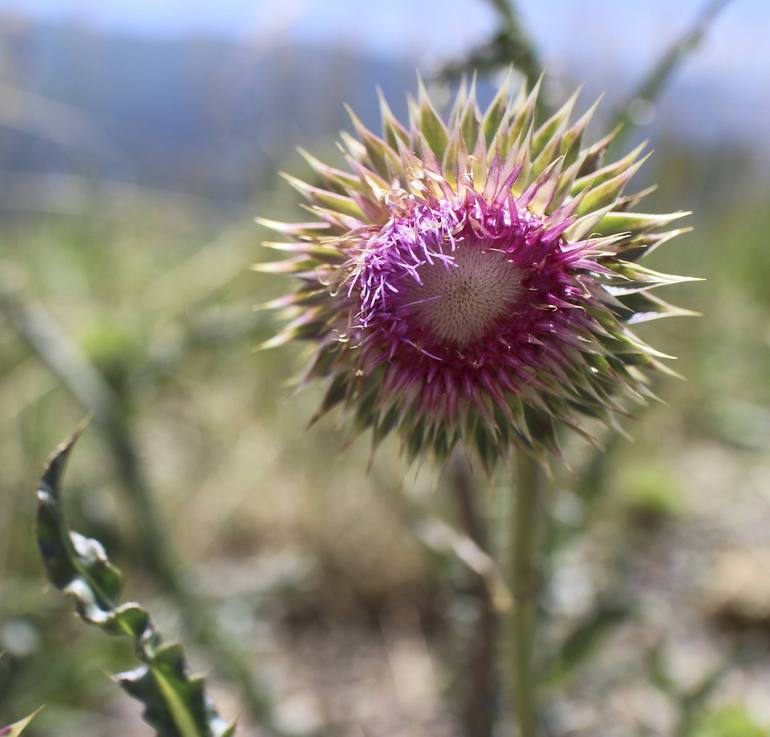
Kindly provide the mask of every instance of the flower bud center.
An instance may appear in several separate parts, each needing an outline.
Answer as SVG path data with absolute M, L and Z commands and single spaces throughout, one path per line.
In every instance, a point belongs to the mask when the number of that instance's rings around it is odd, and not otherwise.
M 415 284 L 410 291 L 410 298 L 414 299 L 416 317 L 421 325 L 440 341 L 462 347 L 484 336 L 496 319 L 503 315 L 521 292 L 521 276 L 505 253 L 485 249 L 478 244 L 464 244 L 459 246 L 450 263 L 438 262 L 423 265 L 419 271 L 422 284 Z

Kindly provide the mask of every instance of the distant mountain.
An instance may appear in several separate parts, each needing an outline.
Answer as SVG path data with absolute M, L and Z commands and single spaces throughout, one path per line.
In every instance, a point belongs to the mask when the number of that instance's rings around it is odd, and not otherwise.
M 33 24 L 0 34 L 0 42 L 13 61 L 5 75 L 8 85 L 0 99 L 0 169 L 15 171 L 76 171 L 125 179 L 144 185 L 163 186 L 226 199 L 242 199 L 253 190 L 254 182 L 301 143 L 328 140 L 349 123 L 342 102 L 349 102 L 367 123 L 376 124 L 377 113 L 376 84 L 381 86 L 397 111 L 404 111 L 403 90 L 416 85 L 413 66 L 363 57 L 344 50 L 323 50 L 297 46 L 263 47 L 215 39 L 158 40 L 92 32 L 81 28 Z
M 375 85 L 382 87 L 397 114 L 405 113 L 404 90 L 415 87 L 414 67 L 410 62 L 379 59 L 341 48 L 324 50 L 303 45 L 274 45 L 197 36 L 175 39 L 143 38 L 69 25 L 0 22 L 0 171 L 76 173 L 174 190 L 236 204 L 249 200 L 260 180 L 271 175 L 297 145 L 330 147 L 339 129 L 350 126 L 342 102 L 349 102 L 367 124 L 376 125 L 378 115 Z M 676 95 L 667 95 L 654 129 L 644 131 L 657 139 L 685 134 L 689 144 L 714 145 L 737 131 L 738 140 L 749 140 L 762 119 L 743 116 L 745 129 L 728 128 L 734 98 L 751 111 L 751 91 L 705 88 L 699 83 L 678 86 Z M 602 72 L 576 62 L 572 71 L 590 80 Z M 610 89 L 608 111 L 620 94 Z

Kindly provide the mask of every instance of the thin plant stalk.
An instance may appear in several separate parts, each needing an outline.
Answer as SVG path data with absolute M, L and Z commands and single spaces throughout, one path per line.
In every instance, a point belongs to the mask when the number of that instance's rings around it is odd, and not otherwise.
M 653 65 L 642 81 L 616 113 L 614 123 L 623 127 L 614 142 L 615 149 L 619 147 L 622 140 L 628 136 L 633 129 L 633 107 L 640 101 L 644 103 L 653 103 L 689 56 L 695 52 L 700 45 L 719 14 L 730 4 L 733 0 L 706 0 L 692 25 L 667 48 Z
M 466 678 L 461 715 L 465 734 L 469 737 L 491 737 L 497 716 L 499 683 L 496 661 L 499 621 L 489 581 L 484 577 L 474 573 L 471 591 L 476 603 L 476 621 L 468 645 Z M 448 480 L 454 499 L 460 524 L 465 535 L 483 551 L 489 553 L 490 537 L 489 527 L 480 507 L 483 500 L 478 494 L 479 490 L 474 488 L 470 465 L 464 453 L 458 450 L 452 457 L 448 466 Z
M 514 600 L 509 623 L 512 698 L 519 737 L 537 737 L 537 697 L 533 655 L 536 636 L 537 604 L 540 570 L 540 534 L 542 511 L 543 472 L 536 461 L 523 452 L 519 452 L 517 458 L 513 513 L 511 522 L 510 559 L 510 568 L 509 572 Z
M 490 4 L 496 9 L 500 16 L 502 30 L 510 42 L 510 49 L 515 52 L 510 61 L 532 84 L 539 77 L 543 68 L 535 45 L 532 39 L 521 23 L 519 13 L 514 0 L 489 0 Z

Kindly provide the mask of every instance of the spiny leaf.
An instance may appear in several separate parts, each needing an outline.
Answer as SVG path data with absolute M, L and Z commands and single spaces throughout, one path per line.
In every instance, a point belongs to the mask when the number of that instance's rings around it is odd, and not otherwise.
M 353 155 L 362 160 L 368 161 L 372 169 L 386 179 L 390 179 L 393 173 L 397 171 L 398 161 L 396 155 L 387 142 L 369 131 L 360 119 L 350 107 L 346 105 L 346 110 L 361 141 L 350 140 L 347 136 L 343 136 Z M 363 146 L 364 156 L 360 156 L 360 150 Z
M 627 324 L 634 324 L 668 317 L 687 316 L 700 316 L 698 312 L 675 306 L 648 292 L 639 292 L 622 297 L 620 301 L 634 314 L 626 320 Z
M 312 238 L 320 236 L 319 231 L 324 231 L 330 229 L 327 223 L 312 222 L 304 223 L 285 223 L 265 218 L 257 217 L 255 222 L 269 229 L 284 235 L 301 236 Z
M 284 178 L 298 191 L 310 201 L 338 212 L 363 220 L 365 216 L 359 205 L 349 196 L 343 195 L 316 187 L 286 173 L 281 173 Z
M 680 211 L 676 212 L 656 214 L 632 212 L 607 212 L 596 226 L 596 235 L 606 235 L 621 232 L 644 232 L 664 226 L 677 219 L 690 215 L 691 211 Z
M 142 666 L 135 670 L 117 675 L 116 680 L 125 691 L 144 705 L 144 718 L 162 735 L 181 734 L 185 736 L 215 734 L 224 737 L 233 733 L 233 726 L 227 724 L 213 711 L 205 693 L 205 683 L 201 677 L 188 675 L 184 653 L 179 643 L 169 643 L 155 650 L 153 666 Z
M 38 487 L 37 542 L 50 580 L 53 585 L 75 600 L 77 610 L 83 619 L 111 634 L 122 634 L 134 639 L 137 656 L 143 664 L 138 670 L 116 677 L 124 689 L 143 704 L 145 720 L 155 729 L 158 737 L 227 737 L 233 733 L 234 726 L 225 723 L 217 713 L 207 696 L 202 678 L 189 675 L 181 644 L 165 642 L 146 611 L 136 603 L 119 604 L 119 598 L 122 587 L 121 572 L 112 565 L 100 543 L 70 530 L 65 519 L 61 496 L 61 480 L 67 460 L 80 434 L 80 429 L 55 452 L 48 464 Z
M 475 89 L 475 79 L 468 99 L 459 117 L 459 126 L 465 146 L 467 151 L 474 151 L 479 133 L 480 124 L 479 121 L 479 113 L 476 102 Z
M 687 226 L 663 232 L 649 233 L 639 235 L 629 240 L 622 246 L 621 250 L 625 259 L 635 261 L 651 253 L 661 246 L 676 237 L 693 231 L 693 226 Z
M 509 142 L 511 148 L 518 144 L 522 137 L 526 136 L 529 129 L 534 127 L 534 119 L 536 107 L 542 81 L 542 76 L 533 87 L 525 101 L 521 104 L 516 106 L 516 112 L 510 124 L 509 137 Z
M 295 242 L 285 242 L 263 241 L 262 245 L 267 248 L 283 252 L 302 254 L 314 258 L 323 259 L 327 261 L 345 261 L 345 255 L 337 246 L 316 242 L 307 242 L 303 241 Z
M 318 175 L 328 184 L 332 186 L 338 194 L 346 194 L 351 191 L 355 191 L 359 190 L 361 185 L 359 178 L 352 174 L 348 173 L 326 164 L 318 159 L 303 148 L 299 148 L 298 152 Z
M 597 108 L 602 98 L 601 94 L 587 111 L 571 126 L 567 129 L 561 139 L 560 148 L 560 154 L 565 155 L 565 163 L 568 167 L 575 162 L 579 153 L 583 134 L 590 123 Z
M 608 290 L 615 296 L 632 293 L 656 287 L 703 280 L 703 278 L 683 276 L 659 272 L 640 265 L 636 263 L 617 260 L 611 263 L 607 263 L 606 266 L 629 282 L 620 281 L 613 284 Z
M 601 161 L 609 146 L 618 135 L 622 129 L 622 125 L 618 125 L 613 130 L 598 141 L 593 144 L 581 154 L 581 165 L 578 172 L 579 177 L 589 174 L 597 169 Z
M 583 190 L 581 201 L 576 211 L 577 215 L 583 215 L 597 210 L 615 202 L 628 181 L 648 158 L 648 155 L 611 178 L 605 180 L 587 191 Z
M 498 92 L 485 113 L 482 126 L 488 147 L 491 146 L 492 142 L 496 135 L 500 126 L 506 115 L 510 97 L 510 90 L 513 74 L 513 70 L 509 69 L 504 81 L 501 84 Z
M 281 261 L 269 262 L 259 262 L 251 265 L 251 270 L 263 273 L 273 274 L 274 273 L 296 273 L 312 269 L 318 262 L 305 256 L 298 256 Z
M 654 184 L 631 194 L 624 195 L 618 198 L 615 204 L 614 209 L 617 211 L 626 211 L 638 205 L 640 201 L 657 190 L 658 186 Z
M 440 160 L 443 156 L 448 140 L 448 133 L 445 125 L 433 106 L 423 82 L 421 78 L 418 78 L 418 86 L 419 102 L 416 111 L 419 116 L 419 126 L 436 157 Z
M 19 737 L 29 724 L 40 711 L 43 707 L 39 707 L 36 711 L 24 718 L 14 723 L 4 727 L 0 727 L 0 737 Z
M 381 89 L 378 86 L 377 91 L 379 101 L 383 132 L 386 141 L 394 150 L 398 150 L 399 141 L 403 144 L 408 144 L 409 140 L 409 134 L 393 114 Z
M 593 188 L 606 181 L 611 179 L 629 168 L 638 158 L 647 145 L 646 141 L 640 144 L 622 158 L 592 172 L 579 177 L 575 181 L 572 188 L 572 194 L 574 195 L 584 190 Z
M 540 126 L 533 137 L 532 152 L 533 159 L 537 159 L 541 152 L 545 150 L 547 146 L 557 146 L 561 140 L 561 135 L 567 124 L 575 104 L 580 93 L 579 87 L 562 107 Z

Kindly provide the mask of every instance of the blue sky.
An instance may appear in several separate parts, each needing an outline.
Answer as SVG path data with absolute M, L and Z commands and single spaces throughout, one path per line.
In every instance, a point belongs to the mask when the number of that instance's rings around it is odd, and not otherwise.
M 462 48 L 484 36 L 494 24 L 494 14 L 485 0 L 245 0 L 15 0 L 3 0 L 1 6 L 44 18 L 74 18 L 92 24 L 150 34 L 178 34 L 192 31 L 245 36 L 271 36 L 287 34 L 329 43 L 361 44 L 383 55 L 415 55 L 421 58 Z M 608 46 L 620 56 L 646 56 L 649 50 L 660 45 L 693 17 L 704 0 L 520 0 L 519 5 L 526 22 L 548 53 L 557 54 L 564 45 L 586 42 L 585 49 Z M 725 12 L 714 35 L 725 39 L 738 59 L 755 54 L 770 60 L 764 41 L 770 29 L 770 3 L 765 0 L 735 0 Z
M 487 0 L 22 0 L 0 0 L 0 7 L 35 17 L 51 19 L 74 19 L 87 25 L 154 35 L 178 35 L 193 32 L 233 36 L 268 45 L 298 39 L 322 45 L 361 47 L 376 55 L 408 57 L 423 65 L 458 54 L 487 36 L 495 24 L 495 16 Z M 705 0 L 519 0 L 518 5 L 550 71 L 574 70 L 579 77 L 581 68 L 601 69 L 606 78 L 597 81 L 609 87 L 632 84 L 671 41 L 692 21 Z M 699 54 L 690 59 L 680 75 L 682 81 L 710 81 L 725 87 L 756 85 L 756 105 L 770 117 L 770 95 L 766 93 L 770 80 L 770 0 L 734 0 L 721 15 Z

